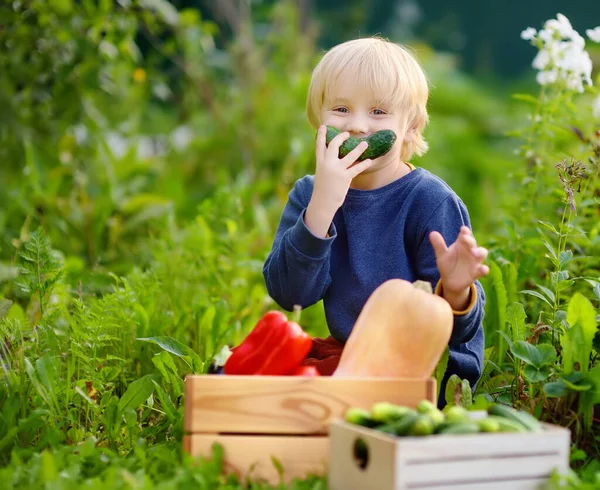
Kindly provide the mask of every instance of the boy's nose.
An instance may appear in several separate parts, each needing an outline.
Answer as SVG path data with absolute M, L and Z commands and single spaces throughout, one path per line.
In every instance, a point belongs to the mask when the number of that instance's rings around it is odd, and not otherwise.
M 366 121 L 357 118 L 349 122 L 346 129 L 347 132 L 354 136 L 363 136 L 367 134 L 369 129 Z

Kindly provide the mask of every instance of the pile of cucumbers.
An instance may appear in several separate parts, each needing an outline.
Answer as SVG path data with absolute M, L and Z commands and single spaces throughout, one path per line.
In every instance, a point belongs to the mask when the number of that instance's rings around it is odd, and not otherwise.
M 494 403 L 489 406 L 487 412 L 470 412 L 462 407 L 454 405 L 445 407 L 443 411 L 438 409 L 434 404 L 427 400 L 422 400 L 415 409 L 405 406 L 397 405 L 387 402 L 379 402 L 372 405 L 370 411 L 356 407 L 349 408 L 345 414 L 345 420 L 350 423 L 370 428 L 396 436 L 422 436 L 438 434 L 466 434 L 507 432 L 522 433 L 543 431 L 542 426 L 538 420 L 527 412 L 519 411 L 505 405 Z

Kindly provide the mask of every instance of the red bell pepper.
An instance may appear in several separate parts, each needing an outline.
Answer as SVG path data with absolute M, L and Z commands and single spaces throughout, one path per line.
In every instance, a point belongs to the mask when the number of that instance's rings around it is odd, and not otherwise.
M 234 349 L 224 366 L 224 373 L 234 375 L 285 375 L 296 369 L 307 356 L 312 346 L 312 338 L 296 323 L 288 320 L 285 314 L 279 311 L 269 311 L 260 319 L 254 328 L 241 344 Z

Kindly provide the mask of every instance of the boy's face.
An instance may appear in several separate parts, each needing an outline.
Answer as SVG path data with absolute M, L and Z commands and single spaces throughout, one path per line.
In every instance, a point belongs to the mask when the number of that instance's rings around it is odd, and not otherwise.
M 397 139 L 391 151 L 374 162 L 378 166 L 379 160 L 390 162 L 398 159 L 403 142 L 408 139 L 407 130 L 407 122 L 405 114 L 397 108 L 382 103 L 376 99 L 376 95 L 369 90 L 365 90 L 346 78 L 338 81 L 335 88 L 326 97 L 321 112 L 321 124 L 332 126 L 343 132 L 347 132 L 352 136 L 362 138 L 384 129 L 391 129 L 396 133 Z

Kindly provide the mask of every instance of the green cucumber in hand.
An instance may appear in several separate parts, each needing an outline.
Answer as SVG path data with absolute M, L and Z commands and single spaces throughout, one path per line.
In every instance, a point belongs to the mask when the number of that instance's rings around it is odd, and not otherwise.
M 369 146 L 357 159 L 358 162 L 368 159 L 375 159 L 384 155 L 390 151 L 397 137 L 394 131 L 390 130 L 380 130 L 364 138 L 349 137 L 340 147 L 339 152 L 339 159 L 344 157 L 363 141 L 367 142 Z M 331 126 L 327 126 L 326 141 L 327 147 L 334 137 L 341 133 L 341 131 Z

